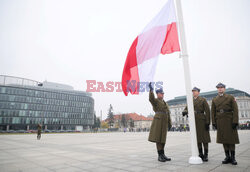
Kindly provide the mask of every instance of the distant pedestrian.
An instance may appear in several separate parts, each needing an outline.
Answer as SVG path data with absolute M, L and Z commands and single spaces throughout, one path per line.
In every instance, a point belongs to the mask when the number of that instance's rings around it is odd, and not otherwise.
M 37 129 L 37 140 L 40 140 L 41 138 L 41 132 L 42 128 L 41 124 L 38 124 Z

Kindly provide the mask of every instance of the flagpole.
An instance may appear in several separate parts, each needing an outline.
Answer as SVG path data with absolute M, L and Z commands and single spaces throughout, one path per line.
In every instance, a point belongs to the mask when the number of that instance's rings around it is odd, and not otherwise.
M 178 22 L 177 21 L 178 26 L 179 36 L 181 48 L 180 57 L 181 57 L 183 61 L 184 73 L 185 83 L 187 99 L 187 104 L 189 116 L 189 124 L 191 136 L 191 145 L 192 155 L 189 159 L 189 163 L 192 164 L 202 164 L 203 162 L 199 156 L 198 155 L 197 141 L 196 130 L 194 114 L 193 98 L 191 90 L 191 83 L 190 70 L 188 57 L 186 41 L 184 28 L 184 24 L 182 11 L 181 0 L 176 0 L 176 7 Z

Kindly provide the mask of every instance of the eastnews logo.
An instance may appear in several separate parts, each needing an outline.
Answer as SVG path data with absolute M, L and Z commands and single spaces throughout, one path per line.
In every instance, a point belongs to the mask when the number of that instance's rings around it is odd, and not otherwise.
M 87 86 L 86 92 L 123 92 L 122 88 L 122 84 L 121 82 L 117 82 L 109 81 L 105 83 L 106 82 L 98 82 L 95 80 L 86 80 Z M 135 80 L 130 80 L 132 81 L 127 81 L 127 92 L 131 91 L 134 92 L 134 91 L 141 92 L 149 92 L 149 82 L 138 82 Z M 157 81 L 159 82 L 151 82 L 154 89 L 158 89 L 163 88 L 163 82 L 161 81 Z

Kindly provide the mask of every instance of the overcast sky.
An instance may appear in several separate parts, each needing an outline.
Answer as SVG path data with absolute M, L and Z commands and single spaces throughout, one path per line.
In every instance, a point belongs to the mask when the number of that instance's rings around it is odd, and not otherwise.
M 22 77 L 40 81 L 49 81 L 72 85 L 77 90 L 86 91 L 86 80 L 95 80 L 99 82 L 116 81 L 121 81 L 123 68 L 129 48 L 136 37 L 165 4 L 166 0 L 39 0 L 0 0 L 0 74 Z M 214 90 L 217 83 L 222 82 L 231 87 L 250 93 L 250 51 L 249 47 L 250 33 L 250 14 L 249 10 L 250 0 L 182 0 L 183 11 L 191 71 L 192 86 L 200 87 L 202 92 Z M 115 112 L 136 112 L 146 116 L 152 112 L 152 108 L 148 100 L 148 92 L 138 96 L 134 95 L 126 97 L 122 92 L 116 93 L 92 93 L 95 100 L 95 109 L 98 117 L 101 109 L 105 118 L 109 104 L 113 105 Z M 163 81 L 166 100 L 185 94 L 184 76 L 182 62 L 178 52 L 170 55 L 160 56 L 155 76 L 155 81 Z

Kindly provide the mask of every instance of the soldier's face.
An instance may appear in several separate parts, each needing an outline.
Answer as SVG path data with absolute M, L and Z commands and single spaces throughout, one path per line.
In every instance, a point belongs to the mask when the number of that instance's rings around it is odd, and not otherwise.
M 199 92 L 197 91 L 193 91 L 192 90 L 193 94 L 194 97 L 198 97 L 199 96 Z
M 225 92 L 225 88 L 223 87 L 219 87 L 218 89 L 217 87 L 218 93 L 223 94 Z
M 164 98 L 164 94 L 160 93 L 158 93 L 157 96 L 158 99 L 163 99 Z

